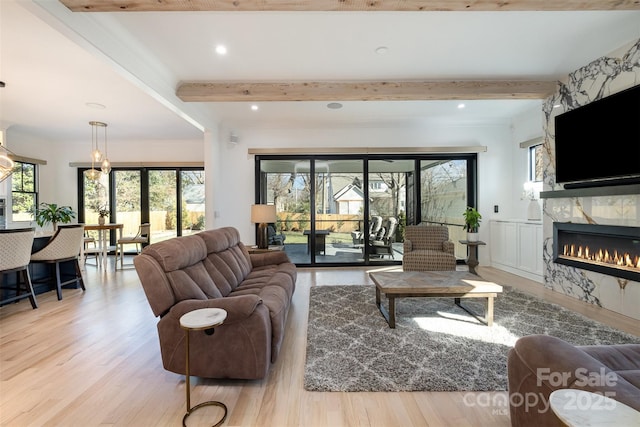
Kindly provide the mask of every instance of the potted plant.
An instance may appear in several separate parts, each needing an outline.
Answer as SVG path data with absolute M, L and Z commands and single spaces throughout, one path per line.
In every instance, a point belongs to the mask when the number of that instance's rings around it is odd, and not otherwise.
M 59 206 L 54 203 L 48 203 L 42 202 L 39 206 L 36 216 L 36 221 L 39 226 L 43 227 L 49 223 L 52 223 L 54 232 L 55 230 L 56 232 L 58 223 L 67 223 L 71 222 L 72 218 L 75 218 L 75 213 L 70 206 Z
M 478 235 L 478 230 L 482 216 L 475 208 L 471 207 L 467 207 L 463 214 L 465 224 L 464 225 L 463 229 L 467 231 L 467 240 L 471 242 L 475 242 L 479 240 Z
M 98 210 L 98 222 L 100 225 L 104 225 L 105 221 L 105 218 L 109 216 L 110 212 L 109 211 L 106 207 L 100 207 Z

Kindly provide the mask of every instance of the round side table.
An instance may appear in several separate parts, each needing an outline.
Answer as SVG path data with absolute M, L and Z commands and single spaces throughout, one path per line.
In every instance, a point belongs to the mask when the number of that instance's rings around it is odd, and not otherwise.
M 468 246 L 468 255 L 467 264 L 470 272 L 477 275 L 475 268 L 479 265 L 478 256 L 477 257 L 478 246 L 482 245 L 486 245 L 486 243 L 482 241 L 477 241 L 459 240 L 460 243 Z
M 227 414 L 227 408 L 224 403 L 217 401 L 206 401 L 191 408 L 190 395 L 190 367 L 189 363 L 190 357 L 190 352 L 189 337 L 191 331 L 207 331 L 211 330 L 213 334 L 213 328 L 220 326 L 227 317 L 227 311 L 217 308 L 206 308 L 192 311 L 184 314 L 180 319 L 180 326 L 185 330 L 186 338 L 186 406 L 187 410 L 182 422 L 183 426 L 186 427 L 186 420 L 193 412 L 202 407 L 207 406 L 217 406 L 223 408 L 224 412 L 222 418 L 212 426 L 215 427 L 219 426 L 225 421 Z
M 640 412 L 622 403 L 605 396 L 598 394 L 576 389 L 559 389 L 551 393 L 549 397 L 549 403 L 551 408 L 558 418 L 565 424 L 570 427 L 603 427 L 636 426 L 640 425 Z

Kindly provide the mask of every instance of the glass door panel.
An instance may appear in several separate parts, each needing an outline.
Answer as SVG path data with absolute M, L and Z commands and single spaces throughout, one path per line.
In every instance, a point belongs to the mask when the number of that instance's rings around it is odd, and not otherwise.
M 467 248 L 458 242 L 467 238 L 462 228 L 464 223 L 462 215 L 468 203 L 467 184 L 468 176 L 467 160 L 422 160 L 420 164 L 420 175 L 421 188 L 420 192 L 421 206 L 421 221 L 430 224 L 443 224 L 448 226 L 450 239 L 455 245 L 455 254 L 458 259 L 465 259 Z
M 132 236 L 136 234 L 141 223 L 141 196 L 140 171 L 136 170 L 113 170 L 115 186 L 114 190 L 115 198 L 115 216 L 111 222 L 122 223 L 124 226 L 121 233 L 125 236 Z
M 98 212 L 101 210 L 109 210 L 110 202 L 108 189 L 109 185 L 109 176 L 101 173 L 98 180 L 89 180 L 83 173 L 84 187 L 84 198 L 83 202 L 84 210 L 84 224 L 98 224 L 99 220 L 99 216 Z M 86 231 L 87 237 L 93 237 L 97 243 L 99 239 L 99 232 L 96 230 Z M 105 223 L 113 222 L 109 216 L 105 218 Z M 108 233 L 110 231 L 104 231 Z
M 364 227 L 364 194 L 362 188 L 364 163 L 362 159 L 331 160 L 315 160 L 315 207 L 316 211 L 314 225 L 314 253 L 316 263 L 364 263 L 364 235 L 362 231 Z
M 310 168 L 310 161 L 301 159 L 285 159 L 281 160 L 265 160 L 260 162 L 261 174 L 260 192 L 261 198 L 260 203 L 276 205 L 277 224 L 270 224 L 269 235 L 269 245 L 284 244 L 285 250 L 292 261 L 298 264 L 310 264 L 312 254 L 308 251 L 309 235 L 304 233 L 310 229 L 310 197 L 311 191 Z
M 415 161 L 410 159 L 383 159 L 369 161 L 368 187 L 369 209 L 369 226 L 365 243 L 370 263 L 376 263 L 386 261 L 402 261 L 402 254 L 403 233 L 406 222 L 407 184 L 414 173 L 415 167 Z
M 177 226 L 178 217 L 177 212 L 177 185 L 176 178 L 178 173 L 174 170 L 149 170 L 149 221 L 151 225 L 151 242 L 156 242 L 169 239 L 178 235 Z
M 181 199 L 181 235 L 187 235 L 199 232 L 205 228 L 205 196 L 204 171 L 200 170 L 192 171 L 180 171 Z
M 87 224 L 98 224 L 98 214 L 99 210 L 104 209 L 108 210 L 110 205 L 108 187 L 109 186 L 108 175 L 101 174 L 99 180 L 91 180 L 84 177 L 84 222 Z M 105 218 L 105 222 L 109 222 L 109 218 Z

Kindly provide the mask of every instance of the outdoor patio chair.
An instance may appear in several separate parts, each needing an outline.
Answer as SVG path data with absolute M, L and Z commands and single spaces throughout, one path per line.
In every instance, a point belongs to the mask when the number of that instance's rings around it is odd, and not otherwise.
M 383 220 L 381 216 L 372 216 L 369 222 L 369 235 L 371 239 L 375 238 L 382 228 L 382 224 Z M 352 231 L 351 234 L 354 247 L 355 246 L 364 244 L 364 233 L 361 229 L 356 231 Z
M 380 228 L 383 232 L 377 236 L 371 238 L 371 254 L 380 256 L 389 255 L 394 259 L 393 243 L 395 242 L 395 235 L 398 222 L 395 217 L 389 217 L 384 227 Z
M 267 228 L 268 236 L 268 245 L 277 245 L 279 246 L 284 245 L 284 241 L 286 240 L 286 235 L 283 233 L 278 233 L 273 225 L 268 225 L 268 230 Z

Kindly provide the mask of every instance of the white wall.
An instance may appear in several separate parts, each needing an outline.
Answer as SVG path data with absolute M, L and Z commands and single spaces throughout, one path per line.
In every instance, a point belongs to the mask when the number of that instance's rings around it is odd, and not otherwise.
M 249 148 L 356 147 L 486 146 L 488 151 L 478 154 L 478 205 L 483 218 L 483 225 L 480 229 L 480 238 L 489 243 L 488 220 L 495 216 L 492 206 L 499 205 L 501 218 L 524 218 L 527 209 L 519 207 L 522 185 L 526 177 L 526 156 L 518 146 L 520 136 L 535 133 L 535 120 L 525 115 L 513 126 L 509 123 L 480 126 L 460 126 L 392 128 L 394 127 L 304 129 L 300 128 L 233 128 L 239 140 L 237 144 L 228 143 L 230 130 L 223 127 L 206 132 L 202 140 L 174 141 L 109 141 L 109 157 L 112 162 L 157 162 L 204 161 L 207 180 L 207 229 L 233 225 L 240 231 L 242 240 L 249 245 L 255 243 L 254 226 L 250 220 L 250 205 L 254 203 L 254 157 L 247 154 Z M 41 167 L 40 184 L 40 200 L 77 207 L 76 170 L 68 163 L 89 161 L 89 141 L 50 144 L 46 141 L 34 141 L 9 129 L 10 148 L 18 154 L 47 160 L 48 165 Z M 489 251 L 479 251 L 480 263 L 489 264 Z M 540 118 L 540 112 L 531 112 L 534 117 Z
M 231 225 L 238 228 L 244 242 L 254 243 L 254 226 L 250 221 L 250 206 L 254 201 L 254 157 L 247 154 L 250 148 L 374 147 L 480 146 L 487 146 L 487 152 L 478 154 L 478 203 L 480 212 L 486 220 L 487 227 L 480 227 L 480 238 L 488 242 L 489 236 L 488 220 L 492 215 L 494 203 L 500 205 L 501 212 L 513 216 L 515 212 L 512 190 L 505 191 L 505 186 L 511 188 L 513 167 L 512 150 L 512 131 L 509 123 L 482 126 L 411 128 L 344 128 L 328 129 L 272 128 L 268 129 L 238 128 L 232 129 L 238 137 L 238 144 L 227 143 L 231 130 L 221 127 L 219 135 L 220 143 L 220 171 L 225 183 L 216 202 L 221 216 L 215 220 L 216 227 Z M 480 251 L 480 262 L 488 264 L 489 256 L 487 251 Z M 535 114 L 539 119 L 541 112 Z
M 523 185 L 528 179 L 528 149 L 519 147 L 520 143 L 536 138 L 542 138 L 543 134 L 543 125 L 544 117 L 542 113 L 542 101 L 539 107 L 527 111 L 515 118 L 512 123 L 512 156 L 514 167 L 512 177 L 513 185 L 511 196 L 513 203 L 513 209 L 512 218 L 517 219 L 527 219 L 527 211 L 529 204 L 529 199 L 522 198 L 523 189 Z M 540 215 L 542 208 L 541 203 L 538 199 L 540 206 Z M 507 217 L 502 217 L 502 219 L 510 219 Z

